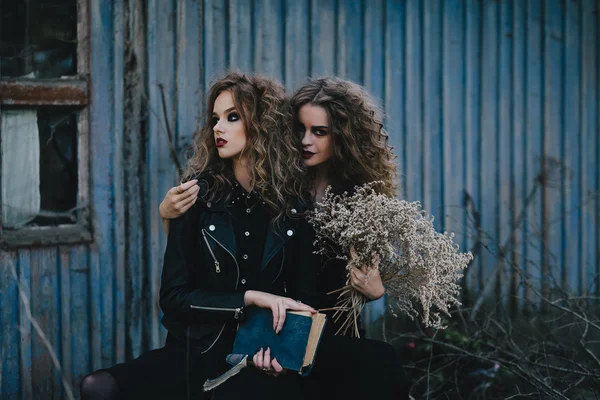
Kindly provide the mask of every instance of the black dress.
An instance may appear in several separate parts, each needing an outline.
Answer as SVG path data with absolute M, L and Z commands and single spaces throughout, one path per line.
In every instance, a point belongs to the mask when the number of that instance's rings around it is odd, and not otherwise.
M 148 352 L 133 360 L 105 369 L 116 380 L 121 398 L 168 399 L 210 398 L 210 393 L 203 393 L 202 386 L 206 379 L 218 376 L 230 368 L 224 357 L 231 352 L 238 320 L 244 317 L 244 293 L 248 290 L 258 290 L 294 298 L 310 304 L 315 302 L 316 273 L 309 272 L 301 259 L 311 244 L 305 241 L 308 225 L 303 219 L 285 220 L 276 228 L 270 223 L 271 215 L 257 196 L 236 185 L 226 200 L 211 203 L 199 201 L 183 216 L 171 221 L 161 283 L 160 302 L 164 315 L 162 322 L 169 332 L 164 348 Z M 301 380 L 293 373 L 274 378 L 252 368 L 247 369 L 215 390 L 218 400 L 249 398 L 289 398 L 290 394 L 303 398 Z
M 345 335 L 338 332 L 345 317 L 343 316 L 336 322 L 333 316 L 335 311 L 325 311 L 328 317 L 327 328 L 318 351 L 315 365 L 309 378 L 315 392 L 312 398 L 319 398 L 325 400 L 339 400 L 366 399 L 391 400 L 408 399 L 409 382 L 397 353 L 393 346 L 385 342 L 365 338 L 365 332 L 359 321 L 360 338 L 352 337 L 349 329 Z M 317 307 L 321 309 L 329 309 L 337 306 L 339 293 L 327 294 L 347 285 L 346 261 L 326 256 L 313 255 L 314 263 L 319 264 L 318 273 L 318 299 Z

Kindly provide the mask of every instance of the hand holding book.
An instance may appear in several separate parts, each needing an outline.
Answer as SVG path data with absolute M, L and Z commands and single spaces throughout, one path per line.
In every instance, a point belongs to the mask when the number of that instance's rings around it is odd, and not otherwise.
M 286 317 L 286 310 L 309 312 L 313 314 L 317 312 L 315 309 L 307 305 L 287 297 L 283 297 L 260 291 L 249 290 L 245 293 L 244 298 L 245 306 L 256 306 L 256 307 L 269 309 L 272 311 L 273 319 L 273 329 L 277 335 L 282 330 Z
M 285 373 L 287 371 L 279 363 L 276 358 L 271 358 L 271 350 L 268 346 L 266 350 L 261 348 L 260 351 L 253 356 L 252 363 L 254 367 L 262 371 L 266 374 L 275 377 Z
M 295 371 L 304 376 L 309 374 L 314 364 L 318 348 L 326 322 L 326 316 L 323 314 L 307 312 L 289 312 L 286 319 L 286 323 L 279 334 L 271 329 L 273 325 L 271 312 L 264 308 L 251 307 L 247 310 L 245 320 L 240 322 L 234 343 L 232 353 L 227 357 L 227 361 L 234 366 L 224 374 L 214 379 L 208 379 L 203 386 L 205 391 L 212 390 L 239 372 L 247 366 L 253 365 L 262 369 L 274 366 L 279 375 L 284 369 Z M 273 364 L 275 359 L 278 364 Z

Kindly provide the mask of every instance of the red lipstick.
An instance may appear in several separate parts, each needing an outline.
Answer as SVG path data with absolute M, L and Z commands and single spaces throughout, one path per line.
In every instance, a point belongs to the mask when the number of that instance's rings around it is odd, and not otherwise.
M 316 154 L 307 150 L 305 150 L 302 152 L 302 156 L 304 159 L 308 159 L 315 155 Z
M 216 141 L 216 147 L 220 147 L 225 146 L 223 145 L 227 144 L 227 141 L 225 139 L 221 138 L 217 138 Z

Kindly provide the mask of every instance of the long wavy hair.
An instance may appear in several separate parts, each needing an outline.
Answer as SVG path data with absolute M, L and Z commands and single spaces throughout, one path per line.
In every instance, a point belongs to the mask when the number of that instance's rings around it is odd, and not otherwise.
M 393 149 L 388 143 L 389 136 L 383 127 L 383 114 L 371 96 L 359 85 L 351 81 L 329 77 L 310 80 L 295 93 L 291 100 L 293 112 L 296 117 L 301 107 L 307 104 L 322 107 L 327 112 L 333 154 L 328 166 L 328 176 L 334 191 L 350 189 L 354 186 L 374 181 L 383 181 L 377 188 L 378 192 L 395 196 L 398 185 L 398 176 Z M 315 181 L 315 169 L 310 167 L 306 178 L 309 185 Z M 294 130 L 300 133 L 300 128 Z
M 250 166 L 251 186 L 274 215 L 274 221 L 278 221 L 284 215 L 293 216 L 290 211 L 295 201 L 303 193 L 301 188 L 303 171 L 300 157 L 298 138 L 293 135 L 291 107 L 282 84 L 270 78 L 261 75 L 229 72 L 214 82 L 208 93 L 206 112 L 202 126 L 195 136 L 192 155 L 188 162 L 184 177 L 185 181 L 207 174 L 211 177 L 203 197 L 204 201 L 215 201 L 229 196 L 235 180 L 232 160 L 219 158 L 215 142 L 212 119 L 215 100 L 224 91 L 230 91 L 235 106 L 245 127 L 247 142 L 242 154 L 248 157 Z

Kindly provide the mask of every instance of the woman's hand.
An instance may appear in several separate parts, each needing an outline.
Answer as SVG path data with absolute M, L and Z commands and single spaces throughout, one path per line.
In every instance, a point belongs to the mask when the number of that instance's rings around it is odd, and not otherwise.
M 245 293 L 244 300 L 245 306 L 256 306 L 262 308 L 268 308 L 272 310 L 273 316 L 273 329 L 277 335 L 283 327 L 286 317 L 286 310 L 301 311 L 316 313 L 317 311 L 313 308 L 302 303 L 286 297 L 278 296 L 269 293 L 258 291 L 250 290 Z
M 196 201 L 198 196 L 199 188 L 197 184 L 198 180 L 193 180 L 183 183 L 170 189 L 161 203 L 159 209 L 161 218 L 166 219 L 171 219 L 176 218 L 185 213 Z
M 268 375 L 276 377 L 286 372 L 276 359 L 276 358 L 271 359 L 270 347 L 264 352 L 262 348 L 258 353 L 254 355 L 253 360 L 254 365 L 257 369 L 261 370 Z
M 375 300 L 381 298 L 385 293 L 385 288 L 384 288 L 379 270 L 379 259 L 376 254 L 372 255 L 373 264 L 368 267 L 363 265 L 361 268 L 352 267 L 350 271 L 350 283 L 353 288 L 371 300 Z M 351 260 L 357 258 L 355 250 L 352 248 L 350 252 L 351 254 Z

